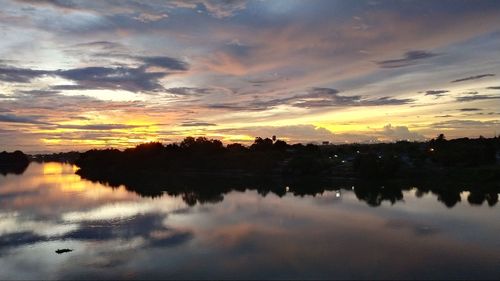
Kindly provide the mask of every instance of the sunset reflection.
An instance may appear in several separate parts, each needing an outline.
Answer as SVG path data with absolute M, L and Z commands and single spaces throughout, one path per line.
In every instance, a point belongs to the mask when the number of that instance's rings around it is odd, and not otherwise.
M 366 270 L 378 276 L 404 278 L 410 276 L 426 276 L 426 269 L 442 261 L 458 269 L 454 272 L 444 269 L 435 271 L 432 276 L 467 276 L 473 278 L 475 272 L 481 272 L 481 276 L 495 276 L 495 266 L 500 257 L 493 249 L 500 231 L 500 226 L 488 223 L 496 217 L 495 210 L 485 206 L 480 208 L 462 204 L 455 206 L 452 213 L 431 194 L 416 194 L 415 188 L 404 192 L 404 202 L 384 202 L 377 208 L 373 208 L 358 199 L 351 187 L 341 190 L 333 189 L 314 196 L 298 196 L 288 191 L 282 198 L 274 194 L 261 195 L 254 191 L 232 191 L 216 203 L 187 205 L 181 196 L 163 196 L 156 198 L 143 198 L 122 186 L 114 188 L 85 180 L 74 174 L 75 166 L 59 163 L 32 163 L 23 175 L 0 176 L 0 251 L 0 279 L 8 279 L 15 275 L 28 279 L 36 277 L 76 278 L 84 270 L 87 277 L 107 276 L 112 279 L 126 278 L 120 272 L 134 272 L 142 277 L 151 274 L 155 276 L 229 278 L 297 277 L 304 278 L 364 278 Z M 472 272 L 460 270 L 468 262 L 470 255 L 481 261 Z M 202 267 L 192 267 L 193 262 L 210 266 L 210 272 Z M 58 249 L 72 250 L 61 254 L 54 253 Z M 24 275 L 17 275 L 20 265 L 24 268 Z M 175 261 L 176 266 L 166 265 L 164 261 Z M 58 273 L 52 273 L 51 268 L 62 268 Z M 413 255 L 400 255 L 410 250 Z M 461 193 L 462 202 L 468 194 Z M 460 219 L 462 223 L 458 225 L 452 223 Z

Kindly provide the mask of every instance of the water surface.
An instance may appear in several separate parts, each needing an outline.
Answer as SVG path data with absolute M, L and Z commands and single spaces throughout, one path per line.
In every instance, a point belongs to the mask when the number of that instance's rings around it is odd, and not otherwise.
M 153 198 L 143 197 L 122 187 L 114 188 L 85 180 L 74 174 L 76 167 L 57 163 L 32 163 L 23 174 L 0 176 L 0 279 L 107 279 L 161 278 L 300 279 L 393 278 L 498 279 L 500 275 L 500 214 L 498 204 L 470 205 L 466 191 L 460 194 L 460 202 L 450 208 L 438 200 L 438 196 L 430 193 L 422 194 L 415 189 L 402 190 L 403 199 L 393 202 L 383 200 L 380 206 L 374 207 L 359 199 L 354 190 L 332 188 L 314 196 L 297 196 L 289 192 L 281 196 L 271 193 L 264 195 L 254 190 L 232 191 L 209 203 L 186 204 L 186 197 L 164 195 Z M 58 254 L 56 250 L 68 250 Z

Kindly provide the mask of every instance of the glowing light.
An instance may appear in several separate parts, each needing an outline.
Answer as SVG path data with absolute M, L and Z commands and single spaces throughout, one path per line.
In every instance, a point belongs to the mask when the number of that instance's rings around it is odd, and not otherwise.
M 46 175 L 55 175 L 53 174 L 59 175 L 63 173 L 63 167 L 60 163 L 56 163 L 48 162 L 50 163 L 45 163 L 43 166 L 43 174 Z

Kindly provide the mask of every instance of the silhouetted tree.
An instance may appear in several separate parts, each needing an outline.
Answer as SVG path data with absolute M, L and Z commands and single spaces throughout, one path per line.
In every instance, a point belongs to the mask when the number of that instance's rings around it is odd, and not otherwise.
M 8 173 L 17 174 L 21 174 L 25 171 L 28 166 L 30 161 L 27 155 L 25 155 L 22 151 L 17 150 L 11 153 L 4 151 L 0 153 L 0 174 L 7 175 Z

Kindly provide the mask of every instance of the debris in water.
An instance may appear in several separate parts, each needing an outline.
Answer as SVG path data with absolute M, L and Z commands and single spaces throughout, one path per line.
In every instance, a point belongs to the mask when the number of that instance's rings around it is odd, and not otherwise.
M 62 254 L 64 253 L 71 252 L 74 250 L 70 249 L 57 249 L 55 252 L 58 254 Z

